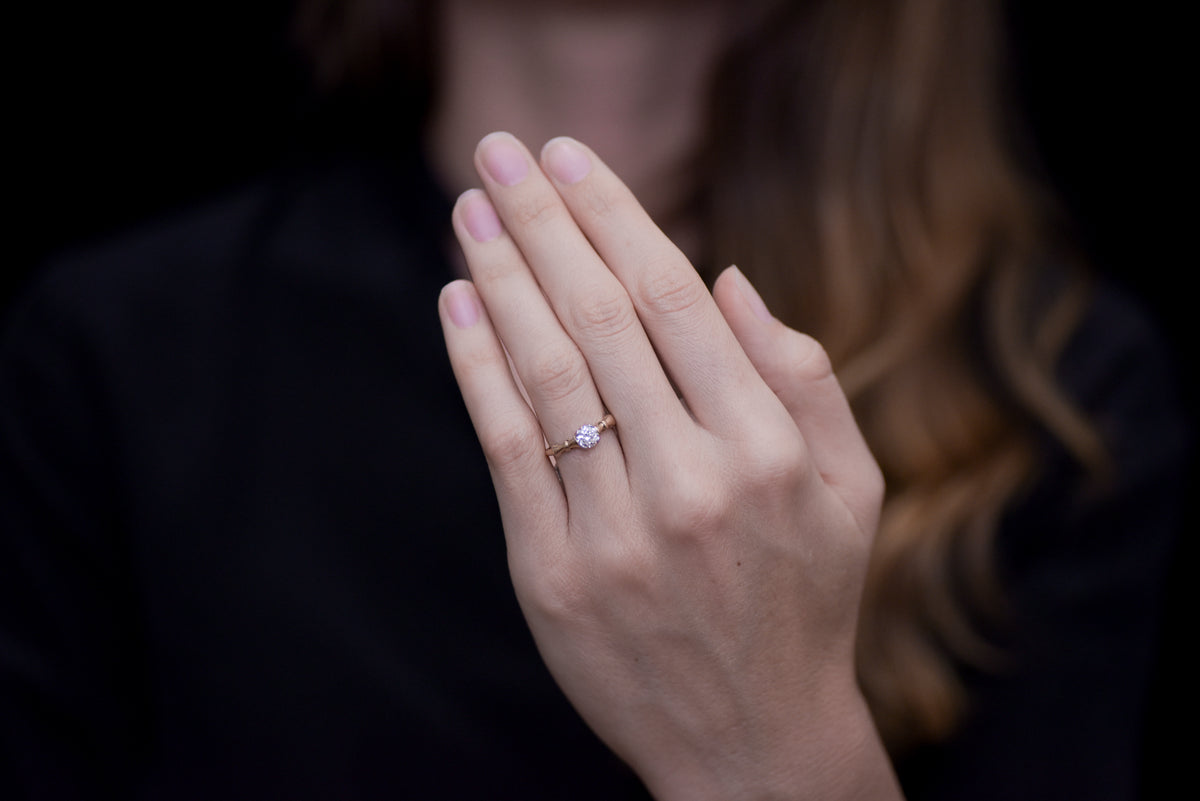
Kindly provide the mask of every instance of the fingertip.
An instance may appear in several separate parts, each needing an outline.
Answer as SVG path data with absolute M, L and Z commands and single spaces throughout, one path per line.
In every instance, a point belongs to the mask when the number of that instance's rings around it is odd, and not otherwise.
M 770 313 L 761 298 L 738 268 L 732 264 L 719 275 L 713 286 L 713 295 L 718 307 L 744 348 L 749 341 L 761 341 L 773 331 L 776 320 Z
M 476 148 L 475 159 L 481 175 L 485 175 L 500 186 L 511 187 L 522 182 L 529 173 L 529 164 L 526 149 L 516 137 L 506 131 L 497 131 L 487 135 L 481 139 Z
M 477 144 L 476 149 L 477 154 L 485 150 L 492 143 L 498 141 L 504 141 L 519 147 L 523 147 L 521 141 L 515 134 L 503 129 L 499 129 L 488 133 L 482 137 Z
M 775 319 L 760 295 L 747 278 L 736 265 L 732 265 L 725 272 L 731 274 L 731 278 L 743 301 L 760 321 L 766 323 L 773 322 Z
M 480 301 L 473 285 L 470 281 L 460 279 L 452 282 L 443 287 L 439 297 L 439 304 L 443 310 L 445 316 L 457 329 L 467 329 L 472 327 L 479 321 L 481 314 Z
M 575 139 L 563 135 L 550 140 L 543 146 L 540 156 L 540 162 L 550 176 L 560 184 L 571 185 L 579 182 L 591 172 L 592 160 L 587 150 Z
M 735 288 L 732 282 L 738 269 L 735 265 L 730 265 L 721 271 L 714 282 L 712 293 L 719 305 L 724 306 L 739 299 L 737 295 L 733 294 Z
M 475 242 L 484 243 L 497 239 L 503 232 L 503 225 L 487 193 L 479 188 L 465 190 L 456 200 L 453 213 L 459 220 L 466 231 Z

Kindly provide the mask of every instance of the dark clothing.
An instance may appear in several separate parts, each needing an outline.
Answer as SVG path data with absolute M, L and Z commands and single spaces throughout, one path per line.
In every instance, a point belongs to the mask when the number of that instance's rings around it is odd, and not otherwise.
M 337 160 L 282 177 L 49 270 L 13 310 L 0 355 L 0 769 L 13 771 L 21 797 L 210 798 L 425 798 L 610 799 L 646 797 L 638 781 L 581 723 L 543 666 L 514 599 L 491 482 L 447 363 L 436 313 L 436 294 L 448 279 L 449 205 L 421 167 Z M 1162 578 L 1178 500 L 1182 426 L 1163 363 L 1136 315 L 1104 294 L 1069 355 L 1066 382 L 1115 438 L 1117 491 L 1102 498 L 1077 497 L 1075 469 L 1052 454 L 1046 479 L 1006 524 L 1000 541 L 1024 638 L 1011 673 L 972 677 L 977 709 L 960 737 L 898 766 L 912 798 L 1124 798 L 1131 793 Z

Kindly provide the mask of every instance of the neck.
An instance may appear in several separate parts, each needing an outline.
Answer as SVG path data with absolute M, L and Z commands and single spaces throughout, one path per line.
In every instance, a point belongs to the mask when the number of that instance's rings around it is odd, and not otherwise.
M 691 2 L 618 2 L 608 3 L 549 1 L 444 0 L 440 25 L 440 79 L 426 147 L 442 185 L 455 194 L 477 184 L 471 157 L 476 141 L 492 130 L 508 130 L 535 150 L 555 135 L 571 135 L 587 143 L 623 178 L 660 224 L 677 210 L 689 191 L 686 167 L 700 140 L 709 75 L 724 42 L 728 4 L 698 0 Z

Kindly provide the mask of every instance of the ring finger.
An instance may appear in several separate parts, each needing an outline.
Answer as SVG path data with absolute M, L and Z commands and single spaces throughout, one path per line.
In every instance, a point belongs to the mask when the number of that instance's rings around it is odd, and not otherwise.
M 476 151 L 476 167 L 494 204 L 549 308 L 583 356 L 596 386 L 621 427 L 621 438 L 633 460 L 625 459 L 633 481 L 643 477 L 633 474 L 659 471 L 657 442 L 678 441 L 693 427 L 664 371 L 626 289 L 595 250 L 559 194 L 524 146 L 508 133 L 495 133 L 483 138 Z
M 555 445 L 570 441 L 581 426 L 598 423 L 608 411 L 590 375 L 586 360 L 562 327 L 533 276 L 523 256 L 502 225 L 485 192 L 471 189 L 460 197 L 451 216 L 473 280 L 500 339 L 508 353 L 519 382 L 541 424 L 548 443 Z M 611 498 L 612 484 L 625 484 L 623 454 L 617 437 L 609 432 L 584 453 L 564 452 L 555 459 L 564 478 L 586 473 L 586 481 L 565 481 L 569 499 L 597 493 Z M 542 442 L 529 444 L 541 450 Z

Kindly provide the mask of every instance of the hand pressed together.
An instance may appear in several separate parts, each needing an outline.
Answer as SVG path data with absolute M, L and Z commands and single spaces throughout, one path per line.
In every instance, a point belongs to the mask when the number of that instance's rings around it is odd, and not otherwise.
M 820 345 L 774 319 L 736 267 L 722 273 L 711 294 L 686 258 L 653 223 L 626 187 L 590 150 L 571 139 L 551 140 L 537 159 L 508 134 L 492 134 L 481 142 L 474 156 L 483 187 L 460 196 L 452 217 L 472 278 L 447 285 L 439 302 L 450 358 L 490 467 L 502 512 L 513 584 L 542 656 L 581 716 L 663 798 L 894 798 L 900 795 L 855 681 L 854 645 L 859 599 L 882 496 L 882 480 Z M 608 413 L 617 421 L 593 447 L 546 457 L 546 444 L 561 443 Z

